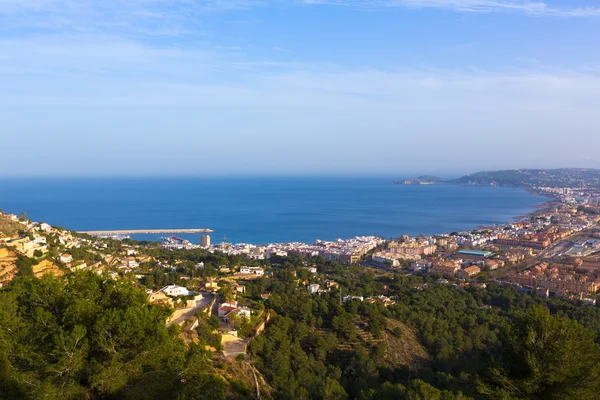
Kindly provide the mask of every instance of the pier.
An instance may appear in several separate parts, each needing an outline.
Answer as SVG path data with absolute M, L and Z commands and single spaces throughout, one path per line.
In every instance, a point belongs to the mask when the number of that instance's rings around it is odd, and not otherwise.
M 109 230 L 87 231 L 79 231 L 78 233 L 86 234 L 96 236 L 126 235 L 145 234 L 171 234 L 182 233 L 186 234 L 203 233 L 212 233 L 213 230 L 205 228 L 192 228 L 188 229 L 150 229 L 128 230 Z

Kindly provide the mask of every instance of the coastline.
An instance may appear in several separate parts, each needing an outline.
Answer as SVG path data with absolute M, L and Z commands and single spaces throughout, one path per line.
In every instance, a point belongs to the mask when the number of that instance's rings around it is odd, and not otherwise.
M 214 229 L 214 241 L 219 242 L 224 235 L 230 239 L 225 242 L 255 244 L 295 243 L 313 243 L 319 239 L 327 241 L 364 236 L 375 236 L 386 239 L 403 235 L 416 236 L 420 233 L 431 235 L 443 235 L 451 232 L 472 230 L 483 225 L 492 226 L 531 217 L 542 210 L 552 208 L 552 198 L 540 205 L 540 193 L 521 187 L 504 187 L 494 188 L 484 185 L 480 188 L 448 183 L 408 186 L 400 190 L 377 180 L 363 179 L 356 181 L 326 179 L 322 180 L 285 183 L 279 181 L 267 182 L 266 189 L 255 181 L 247 182 L 242 189 L 244 195 L 231 198 L 229 182 L 207 185 L 205 181 L 190 182 L 195 188 L 187 192 L 187 198 L 180 196 L 163 196 L 159 202 L 145 200 L 145 187 L 133 187 L 132 197 L 139 198 L 141 213 L 130 207 L 131 200 L 121 201 L 119 190 L 129 186 L 127 181 L 120 181 L 97 198 L 94 181 L 86 182 L 84 187 L 78 182 L 62 182 L 62 193 L 85 188 L 86 194 L 74 202 L 67 198 L 63 206 L 53 198 L 50 204 L 45 203 L 44 190 L 16 191 L 22 195 L 8 197 L 11 212 L 24 211 L 37 220 L 68 228 L 75 231 L 149 229 L 200 226 Z M 220 194 L 207 201 L 191 201 L 192 196 L 207 191 L 218 190 Z M 180 183 L 162 179 L 156 184 L 175 192 L 181 188 Z M 132 240 L 160 242 L 162 238 L 157 235 L 135 235 Z M 87 216 L 94 209 L 102 209 L 102 219 Z M 196 243 L 198 236 L 182 234 L 178 236 Z M 149 214 L 142 209 L 151 209 L 157 213 Z M 258 196 L 265 191 L 269 192 L 269 196 Z M 246 193 L 254 196 L 246 200 Z M 267 200 L 276 195 L 276 201 Z
M 488 214 L 481 214 L 481 210 L 475 211 L 471 213 L 469 208 L 465 209 L 457 216 L 452 219 L 440 220 L 436 219 L 435 211 L 428 218 L 420 219 L 416 218 L 405 225 L 402 224 L 404 220 L 395 228 L 393 233 L 379 231 L 378 227 L 374 227 L 369 230 L 369 221 L 365 222 L 365 230 L 355 228 L 358 222 L 354 221 L 354 231 L 349 234 L 343 234 L 344 226 L 339 229 L 329 229 L 329 232 L 321 232 L 314 229 L 316 233 L 308 238 L 304 234 L 304 238 L 300 237 L 296 238 L 292 235 L 274 235 L 275 231 L 261 227 L 258 232 L 259 236 L 265 236 L 261 230 L 269 232 L 266 236 L 271 236 L 269 239 L 265 240 L 245 234 L 246 238 L 233 239 L 230 243 L 259 245 L 287 243 L 313 243 L 318 240 L 330 241 L 334 241 L 338 238 L 346 239 L 364 236 L 375 236 L 380 238 L 384 238 L 398 237 L 405 233 L 411 236 L 416 236 L 420 233 L 424 233 L 431 236 L 440 235 L 446 235 L 452 232 L 460 231 L 461 232 L 502 224 L 508 221 L 522 221 L 533 217 L 539 214 L 552 209 L 557 203 L 557 199 L 543 194 L 530 188 L 509 186 L 502 186 L 501 188 L 511 189 L 519 191 L 523 189 L 530 195 L 537 197 L 544 197 L 548 199 L 542 204 L 532 204 L 525 206 L 529 211 L 521 210 L 526 213 L 521 215 L 509 211 L 505 218 L 497 214 L 492 212 Z M 435 210 L 439 202 L 427 205 L 428 208 L 417 208 L 413 211 L 411 207 L 413 203 L 410 202 L 405 204 L 409 211 L 404 211 L 409 215 L 413 215 L 425 212 L 424 216 L 428 216 L 427 211 Z M 74 226 L 67 221 L 63 222 L 56 217 L 51 223 L 56 225 L 68 227 L 68 229 L 79 232 L 88 231 L 91 225 L 82 227 L 80 226 Z M 142 241 L 161 242 L 162 238 L 155 235 L 135 235 L 130 238 L 136 241 Z M 475 185 L 467 185 L 453 184 L 444 182 L 430 185 L 423 185 L 427 187 L 453 187 L 462 186 L 467 187 Z M 235 238 L 235 235 L 229 235 L 230 228 L 224 228 L 218 225 L 215 230 L 217 235 L 224 233 Z M 366 201 L 360 202 L 360 206 L 367 209 L 378 210 L 377 205 L 373 205 Z M 131 224 L 131 226 L 117 226 L 117 228 L 137 228 L 147 226 L 149 220 L 145 220 L 145 224 Z M 175 222 L 180 226 L 188 226 L 191 222 L 186 218 L 179 220 L 184 222 Z M 467 222 L 473 219 L 490 220 L 490 222 L 477 223 L 471 224 Z M 195 242 L 196 237 L 184 234 L 182 235 L 175 235 Z M 435 191 L 425 198 L 435 198 L 441 194 Z M 344 221 L 353 220 L 352 214 L 342 216 Z M 478 204 L 485 204 L 487 195 L 480 197 Z M 385 219 L 385 213 L 377 212 L 374 214 L 380 214 L 379 218 Z M 48 222 L 48 218 L 37 218 L 44 222 Z M 483 188 L 489 188 L 489 185 L 477 185 Z M 364 189 L 367 196 L 370 194 L 369 189 Z M 104 225 L 105 228 L 113 228 L 112 223 L 108 226 Z M 473 217 L 473 216 L 487 215 L 487 217 Z M 441 229 L 436 229 L 435 225 L 439 224 Z M 495 199 L 497 204 L 505 204 Z M 498 197 L 494 195 L 489 199 L 491 200 Z M 408 194 L 412 195 L 413 190 L 409 190 Z M 403 197 L 400 197 L 400 202 L 404 202 Z M 314 222 L 308 220 L 307 224 L 311 224 Z M 331 233 L 336 230 L 340 233 Z M 238 226 L 243 223 L 238 221 Z M 468 194 L 465 199 L 470 198 Z M 117 218 L 118 214 L 112 216 Z M 29 209 L 24 210 L 29 213 Z
M 542 204 L 534 206 L 534 211 L 530 212 L 530 213 L 516 218 L 516 221 L 521 222 L 524 220 L 532 218 L 551 211 L 561 204 L 560 200 L 557 197 L 542 193 L 533 189 L 529 188 L 521 187 L 526 191 L 531 194 L 537 196 L 549 199 Z

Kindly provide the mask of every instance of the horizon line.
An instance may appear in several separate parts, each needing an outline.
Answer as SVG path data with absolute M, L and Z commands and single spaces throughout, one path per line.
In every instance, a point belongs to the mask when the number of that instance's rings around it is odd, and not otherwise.
M 600 168 L 579 166 L 581 167 L 537 167 L 484 169 L 470 170 L 468 173 L 463 170 L 457 171 L 412 170 L 394 172 L 390 171 L 383 172 L 354 172 L 332 173 L 321 174 L 319 173 L 298 173 L 276 174 L 262 173 L 248 174 L 241 173 L 203 174 L 188 173 L 180 174 L 137 174 L 125 175 L 103 174 L 75 175 L 39 175 L 35 174 L 17 175 L 4 175 L 0 174 L 0 180 L 5 179 L 9 180 L 24 179 L 164 179 L 168 178 L 175 179 L 195 179 L 242 178 L 246 179 L 250 178 L 273 179 L 281 178 L 285 179 L 302 178 L 378 178 L 395 179 L 412 178 L 424 175 L 434 175 L 446 179 L 451 179 L 454 177 L 460 177 L 481 172 L 490 172 L 514 170 L 559 170 L 563 169 L 586 170 L 600 170 Z

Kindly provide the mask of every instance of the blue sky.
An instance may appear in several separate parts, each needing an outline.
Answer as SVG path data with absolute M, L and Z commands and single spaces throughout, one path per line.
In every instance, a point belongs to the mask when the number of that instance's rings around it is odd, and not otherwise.
M 0 160 L 0 176 L 172 175 L 300 175 L 397 174 L 411 172 L 445 172 L 449 174 L 503 168 L 581 166 L 600 167 L 600 2 L 588 0 L 555 1 L 497 0 L 73 0 L 0 0 L 0 137 L 3 150 Z

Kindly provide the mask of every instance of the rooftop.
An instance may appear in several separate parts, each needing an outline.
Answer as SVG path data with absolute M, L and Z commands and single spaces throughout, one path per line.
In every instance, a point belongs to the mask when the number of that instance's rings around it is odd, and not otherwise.
M 461 250 L 457 252 L 457 254 L 466 255 L 478 256 L 483 257 L 488 257 L 492 255 L 493 253 L 489 251 L 471 250 Z

